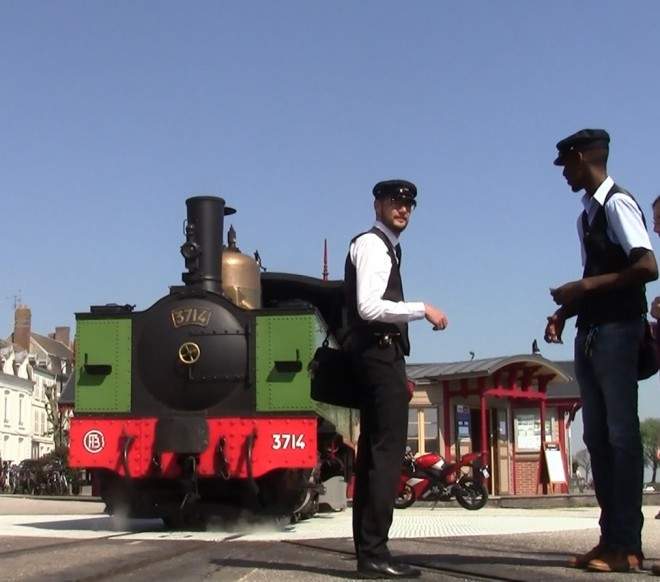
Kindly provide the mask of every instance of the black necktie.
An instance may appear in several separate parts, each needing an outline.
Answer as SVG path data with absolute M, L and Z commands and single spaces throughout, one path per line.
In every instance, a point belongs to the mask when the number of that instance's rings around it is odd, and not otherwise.
M 395 252 L 399 266 L 401 263 L 401 248 L 400 244 L 397 244 L 395 248 Z

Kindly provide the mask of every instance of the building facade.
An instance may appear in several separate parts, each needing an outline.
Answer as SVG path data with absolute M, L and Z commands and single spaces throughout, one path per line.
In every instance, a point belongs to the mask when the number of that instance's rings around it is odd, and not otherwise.
M 30 376 L 31 372 L 27 356 L 27 351 L 15 350 L 12 345 L 5 342 L 0 342 L 0 457 L 5 461 L 12 461 L 16 462 L 22 459 L 31 457 L 32 444 L 31 437 L 33 427 L 30 422 L 32 411 L 32 403 L 34 392 L 34 383 Z
M 16 309 L 14 331 L 6 341 L 0 340 L 0 458 L 17 463 L 24 459 L 38 458 L 49 452 L 66 437 L 66 425 L 62 423 L 63 417 L 57 406 L 57 400 L 72 370 L 73 354 L 69 340 L 69 328 L 57 328 L 54 334 L 44 336 L 31 332 L 31 313 L 28 307 L 20 306 Z
M 570 433 L 565 419 L 579 399 L 579 392 L 572 378 L 572 362 L 553 362 L 535 354 L 440 364 L 409 364 L 406 371 L 416 385 L 410 405 L 409 416 L 408 444 L 415 454 L 438 452 L 449 461 L 457 461 L 464 453 L 479 451 L 491 468 L 490 491 L 496 495 L 532 495 L 556 491 L 567 492 L 570 479 Z M 559 451 L 565 482 L 556 486 L 544 471 L 548 468 L 549 451 Z

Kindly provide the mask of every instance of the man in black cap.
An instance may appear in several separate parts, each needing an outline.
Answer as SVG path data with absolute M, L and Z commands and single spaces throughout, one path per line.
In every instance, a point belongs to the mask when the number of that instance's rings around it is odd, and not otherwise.
M 401 253 L 398 238 L 407 226 L 416 203 L 417 189 L 413 183 L 403 180 L 391 180 L 377 183 L 373 190 L 376 221 L 370 230 L 352 239 L 345 265 L 345 283 L 350 333 L 344 345 L 352 354 L 353 365 L 362 387 L 360 414 L 360 433 L 355 470 L 355 482 L 353 502 L 353 530 L 359 575 L 368 578 L 418 577 L 421 572 L 405 564 L 393 562 L 387 546 L 389 529 L 392 521 L 395 497 L 407 440 L 409 398 L 404 356 L 409 355 L 408 321 L 426 318 L 436 330 L 447 328 L 447 319 L 443 312 L 424 302 L 404 302 L 400 271 Z
M 591 457 L 594 488 L 601 511 L 599 543 L 588 552 L 573 556 L 569 563 L 574 567 L 607 572 L 624 572 L 642 567 L 641 532 L 644 519 L 641 512 L 644 464 L 638 413 L 638 354 L 646 320 L 645 284 L 658 278 L 658 270 L 642 211 L 630 193 L 614 183 L 606 169 L 610 139 L 606 130 L 584 129 L 559 142 L 555 165 L 563 166 L 563 175 L 573 192 L 585 191 L 582 201 L 584 209 L 577 223 L 584 269 L 582 278 L 551 290 L 552 298 L 560 307 L 548 320 L 544 338 L 549 342 L 560 342 L 566 319 L 577 315 L 574 366 L 580 389 L 584 428 L 584 440 Z

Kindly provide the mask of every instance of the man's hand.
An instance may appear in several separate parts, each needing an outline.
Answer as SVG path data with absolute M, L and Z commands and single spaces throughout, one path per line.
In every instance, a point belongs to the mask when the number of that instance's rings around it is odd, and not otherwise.
M 569 417 L 566 423 L 565 429 L 566 427 L 566 429 L 570 428 L 570 425 L 574 422 L 576 414 L 580 410 L 582 406 L 580 401 L 577 401 L 572 407 L 569 413 Z
M 657 318 L 655 319 L 660 319 L 660 297 L 656 297 L 653 301 L 652 300 L 650 312 L 652 317 Z
M 580 280 L 567 283 L 557 288 L 550 290 L 551 295 L 556 304 L 563 306 L 574 303 L 583 297 L 588 290 L 588 284 L 586 279 L 580 279 Z
M 561 337 L 565 324 L 565 318 L 560 308 L 552 315 L 547 318 L 548 322 L 545 331 L 544 338 L 547 343 L 563 343 Z
M 425 317 L 433 326 L 434 331 L 443 330 L 447 327 L 448 323 L 446 315 L 443 312 L 429 304 L 425 304 Z

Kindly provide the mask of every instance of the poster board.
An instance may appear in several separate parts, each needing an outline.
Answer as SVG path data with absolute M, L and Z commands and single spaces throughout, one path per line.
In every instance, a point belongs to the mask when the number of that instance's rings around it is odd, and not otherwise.
M 456 439 L 470 438 L 470 407 L 458 404 L 460 405 L 456 405 Z
M 547 442 L 543 444 L 541 454 L 541 460 L 544 470 L 542 471 L 545 483 L 556 484 L 568 484 L 563 452 L 559 442 Z

